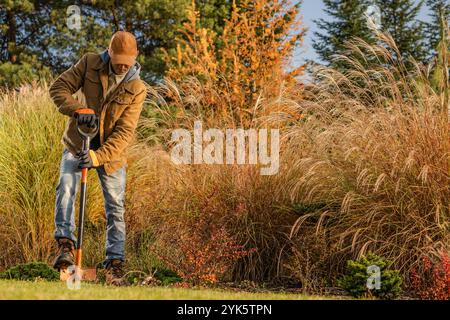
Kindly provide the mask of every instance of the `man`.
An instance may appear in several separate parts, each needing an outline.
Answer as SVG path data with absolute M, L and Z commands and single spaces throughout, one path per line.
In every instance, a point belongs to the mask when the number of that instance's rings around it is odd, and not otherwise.
M 69 117 L 64 135 L 61 141 L 64 146 L 60 167 L 59 181 L 56 190 L 55 217 L 55 231 L 54 235 L 59 247 L 54 267 L 58 269 L 63 265 L 74 265 L 74 250 L 76 238 L 73 233 L 75 229 L 75 201 L 82 168 L 95 168 L 102 186 L 107 222 L 106 257 L 103 264 L 107 271 L 107 282 L 114 285 L 121 285 L 125 283 L 123 280 L 125 256 L 124 252 L 125 242 L 124 204 L 126 179 L 126 149 L 134 137 L 135 130 L 146 95 L 146 84 L 139 78 L 140 66 L 136 61 L 138 53 L 136 39 L 130 32 L 118 31 L 110 40 L 109 48 L 100 54 L 87 53 L 77 63 L 58 77 L 50 87 L 50 95 L 60 112 Z M 93 126 L 98 121 L 99 128 L 97 136 L 92 139 L 91 148 L 88 152 L 82 152 L 82 140 L 77 130 L 77 125 Z M 82 108 L 94 109 L 95 114 L 77 113 Z M 76 93 L 82 94 L 84 102 L 77 100 L 72 96 Z

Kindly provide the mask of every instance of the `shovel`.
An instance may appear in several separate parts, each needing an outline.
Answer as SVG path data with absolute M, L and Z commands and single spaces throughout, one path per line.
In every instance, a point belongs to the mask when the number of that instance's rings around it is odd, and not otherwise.
M 73 275 L 78 279 L 93 281 L 96 279 L 96 268 L 90 268 L 83 270 L 81 269 L 82 261 L 82 246 L 84 226 L 84 221 L 86 202 L 87 186 L 88 168 L 81 168 L 80 205 L 78 223 L 78 229 L 75 258 L 75 265 L 60 269 L 60 280 L 66 281 Z M 97 118 L 97 120 L 94 128 L 87 128 L 87 126 L 77 126 L 78 132 L 82 139 L 82 150 L 87 152 L 90 148 L 90 143 L 92 138 L 97 134 L 99 127 Z M 95 114 L 94 110 L 86 108 L 77 110 L 77 114 Z M 91 130 L 85 130 L 86 128 Z

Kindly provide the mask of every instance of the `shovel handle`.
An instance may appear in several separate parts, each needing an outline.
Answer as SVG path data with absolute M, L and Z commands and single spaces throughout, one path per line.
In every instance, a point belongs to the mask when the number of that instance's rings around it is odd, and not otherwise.
M 83 139 L 89 138 L 93 138 L 97 134 L 99 127 L 98 122 L 98 118 L 96 118 L 94 130 L 92 130 L 89 132 L 85 132 L 78 126 L 77 128 L 80 135 Z M 95 115 L 95 111 L 93 109 L 87 108 L 82 108 L 75 110 L 74 115 L 75 119 L 81 114 L 91 114 Z
M 82 168 L 81 171 L 81 183 L 87 183 L 88 169 L 89 168 Z
M 75 110 L 75 114 L 95 114 L 94 110 L 89 108 L 80 108 Z

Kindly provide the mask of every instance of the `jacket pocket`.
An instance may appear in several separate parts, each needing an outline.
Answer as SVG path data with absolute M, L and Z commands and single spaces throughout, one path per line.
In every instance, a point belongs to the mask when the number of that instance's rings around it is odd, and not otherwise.
M 111 102 L 108 107 L 108 114 L 107 112 L 109 125 L 112 128 L 120 117 L 126 108 L 132 103 L 133 98 L 134 97 L 124 92 L 114 97 L 114 98 Z
M 122 88 L 118 94 L 114 97 L 113 102 L 114 103 L 118 103 L 116 104 L 122 105 L 126 104 L 127 105 L 131 104 L 131 103 L 133 99 L 133 94 L 132 94 L 127 90 L 123 88 Z

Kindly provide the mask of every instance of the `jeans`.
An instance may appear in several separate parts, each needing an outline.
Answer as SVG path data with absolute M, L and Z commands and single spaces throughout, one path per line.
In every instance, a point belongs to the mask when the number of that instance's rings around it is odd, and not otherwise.
M 101 185 L 103 193 L 107 224 L 106 249 L 106 261 L 113 259 L 125 260 L 125 224 L 124 219 L 125 205 L 126 165 L 110 175 L 107 175 L 102 165 L 96 169 Z M 79 160 L 75 157 L 65 148 L 64 149 L 60 165 L 60 171 L 59 180 L 56 189 L 55 218 L 55 231 L 54 235 L 55 239 L 64 237 L 73 240 L 76 244 L 76 237 L 74 236 L 75 224 L 75 203 L 81 176 L 81 171 L 78 167 Z

